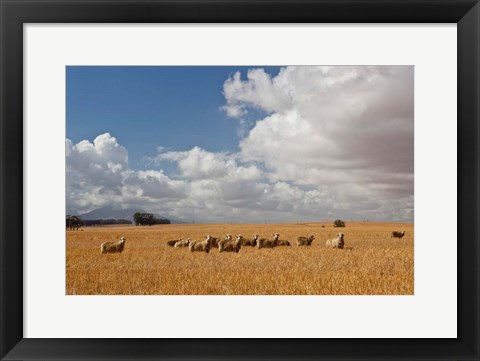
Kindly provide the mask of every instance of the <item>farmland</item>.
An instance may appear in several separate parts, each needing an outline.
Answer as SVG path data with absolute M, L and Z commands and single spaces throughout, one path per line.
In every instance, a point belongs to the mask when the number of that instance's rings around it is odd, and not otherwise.
M 310 295 L 412 295 L 414 291 L 414 249 L 413 224 L 352 222 L 347 222 L 347 228 L 334 228 L 332 223 L 248 224 L 176 224 L 139 227 L 133 226 L 86 227 L 80 231 L 66 231 L 66 295 Z M 280 238 L 292 241 L 292 246 L 258 250 L 252 247 L 242 247 L 239 253 L 221 253 L 215 248 L 208 253 L 190 253 L 187 248 L 175 249 L 166 245 L 166 241 L 171 239 L 188 238 L 203 240 L 207 234 L 219 237 L 228 234 L 240 234 L 247 238 L 257 233 L 260 237 L 271 237 L 273 233 L 280 233 Z M 125 250 L 120 254 L 100 254 L 100 243 L 107 241 L 117 241 L 122 236 L 126 237 Z M 345 233 L 345 249 L 326 249 L 325 240 L 333 237 L 339 232 Z M 317 236 L 311 247 L 297 247 L 295 241 L 297 236 Z M 390 233 L 394 230 L 406 230 L 406 235 L 401 239 L 390 239 Z

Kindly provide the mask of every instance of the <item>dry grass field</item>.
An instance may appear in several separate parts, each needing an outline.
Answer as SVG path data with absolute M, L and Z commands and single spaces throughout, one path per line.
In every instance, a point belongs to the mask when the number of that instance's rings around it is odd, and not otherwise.
M 147 227 L 123 226 L 87 227 L 80 231 L 67 231 L 66 250 L 66 294 L 71 295 L 293 295 L 412 295 L 414 291 L 414 251 L 413 224 L 383 223 L 357 223 L 347 222 L 347 228 L 334 228 L 331 223 L 270 224 L 266 225 L 250 224 L 189 225 L 178 224 Z M 203 240 L 207 234 L 219 237 L 228 233 L 235 235 L 240 234 L 249 238 L 254 234 L 270 238 L 273 233 L 280 233 L 280 238 L 290 240 L 293 246 L 258 250 L 252 247 L 242 247 L 239 253 L 221 253 L 215 248 L 208 253 L 190 253 L 188 248 L 175 249 L 166 245 L 166 241 L 182 237 Z M 125 249 L 122 254 L 100 254 L 100 243 L 107 241 L 116 241 L 122 236 L 127 237 Z M 339 231 L 345 234 L 345 249 L 326 249 L 324 240 L 334 237 Z M 297 236 L 307 236 L 314 233 L 316 237 L 311 247 L 297 247 L 295 241 Z M 394 230 L 406 230 L 406 235 L 401 239 L 390 239 L 390 233 Z

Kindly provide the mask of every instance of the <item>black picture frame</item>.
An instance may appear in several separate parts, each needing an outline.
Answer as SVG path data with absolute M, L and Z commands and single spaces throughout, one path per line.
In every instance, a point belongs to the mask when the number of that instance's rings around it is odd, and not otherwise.
M 85 0 L 0 0 L 1 97 L 0 102 L 0 244 L 1 248 L 0 281 L 0 359 L 5 360 L 105 360 L 109 359 L 212 360 L 350 359 L 419 360 L 479 360 L 479 215 L 479 108 L 480 6 L 477 0 L 277 0 L 242 1 L 236 0 L 141 0 L 99 1 Z M 454 339 L 109 339 L 23 339 L 23 65 L 23 24 L 28 23 L 146 23 L 152 23 L 384 23 L 457 23 L 458 92 L 457 97 L 458 115 L 458 337 Z

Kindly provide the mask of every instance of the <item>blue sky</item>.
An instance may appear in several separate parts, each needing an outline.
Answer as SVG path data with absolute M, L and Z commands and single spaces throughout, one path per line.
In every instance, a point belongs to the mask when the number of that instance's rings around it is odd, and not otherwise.
M 414 166 L 414 68 L 410 66 L 289 66 L 281 67 L 249 66 L 175 67 L 153 66 L 149 67 L 67 66 L 66 71 L 66 143 L 67 213 L 80 214 L 105 206 L 121 208 L 134 207 L 161 215 L 207 223 L 255 222 L 327 221 L 333 219 L 413 222 Z
M 220 108 L 226 103 L 222 93 L 223 84 L 228 77 L 239 71 L 245 75 L 250 67 L 191 67 L 120 66 L 116 67 L 94 66 L 68 66 L 66 70 L 67 102 L 67 138 L 76 143 L 85 139 L 93 140 L 97 135 L 110 131 L 129 152 L 130 167 L 134 169 L 143 169 L 151 164 L 144 159 L 156 155 L 158 145 L 171 150 L 188 150 L 197 145 L 209 151 L 238 151 L 238 123 L 228 117 Z M 262 67 L 268 73 L 273 76 L 278 74 L 280 67 Z M 249 115 L 249 120 L 253 121 L 262 117 L 264 113 L 260 110 Z

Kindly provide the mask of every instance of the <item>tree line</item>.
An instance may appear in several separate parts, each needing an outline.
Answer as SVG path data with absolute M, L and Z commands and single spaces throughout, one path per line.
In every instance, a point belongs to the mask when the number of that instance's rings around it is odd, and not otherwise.
M 133 215 L 134 221 L 136 226 L 141 225 L 149 225 L 149 226 L 157 224 L 170 224 L 171 222 L 170 220 L 161 218 L 156 218 L 153 214 L 149 213 L 145 213 L 137 212 Z
M 82 220 L 80 216 L 66 215 L 66 228 L 69 230 L 77 230 L 83 226 L 89 226 L 112 225 L 121 225 L 132 224 L 132 221 L 127 219 L 108 219 Z M 149 226 L 157 224 L 170 224 L 171 222 L 169 219 L 157 218 L 151 213 L 146 213 L 136 212 L 133 216 L 135 225 L 149 225 Z
M 98 219 L 96 220 L 83 220 L 85 226 L 107 225 L 117 225 L 128 224 L 132 224 L 132 220 L 122 219 Z
M 80 219 L 82 218 L 78 216 L 66 215 L 66 228 L 70 230 L 78 230 L 80 227 L 85 226 L 109 225 L 132 224 L 132 220 L 122 219 L 94 219 L 86 220 Z

